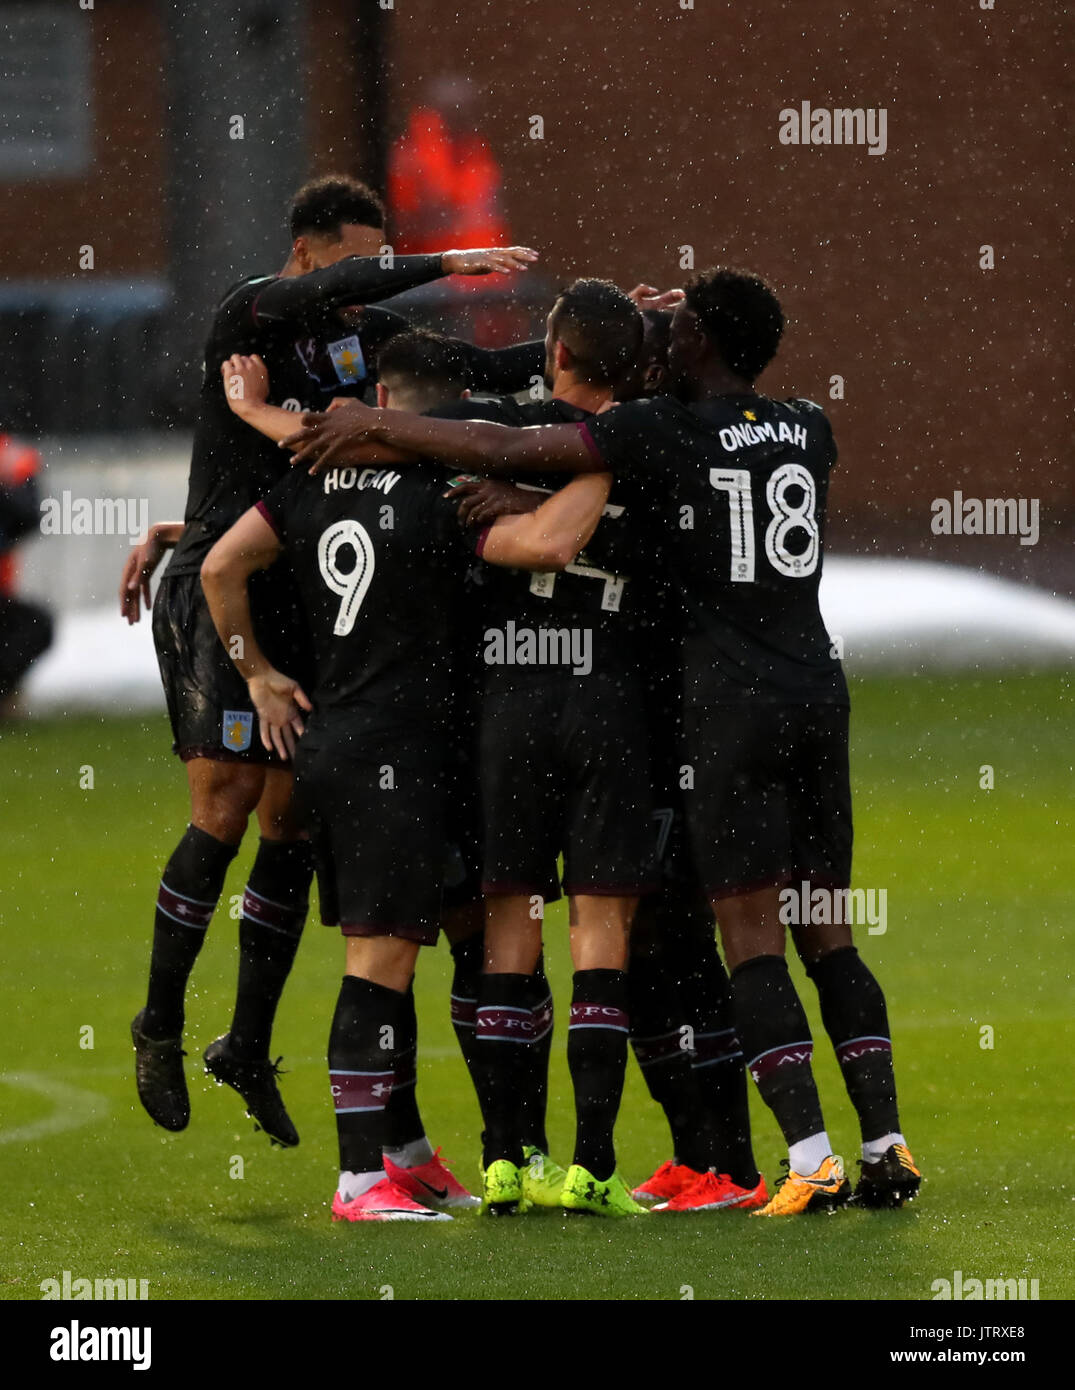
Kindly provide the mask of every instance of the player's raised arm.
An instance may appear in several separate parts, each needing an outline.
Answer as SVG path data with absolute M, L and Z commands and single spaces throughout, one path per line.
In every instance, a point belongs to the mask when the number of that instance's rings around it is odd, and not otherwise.
M 274 668 L 264 655 L 255 637 L 247 585 L 250 575 L 271 565 L 282 549 L 280 538 L 256 506 L 245 513 L 212 547 L 201 568 L 202 587 L 215 628 L 233 663 L 246 681 L 259 718 L 262 746 L 287 758 L 294 756 L 295 738 L 304 732 L 300 710 L 310 711 L 311 702 L 296 682 Z
M 402 451 L 402 455 L 388 455 L 385 461 L 404 462 L 407 456 L 429 458 L 487 476 L 533 471 L 605 472 L 606 466 L 587 446 L 576 424 L 554 425 L 517 429 L 490 422 L 447 420 L 358 406 L 320 416 L 303 416 L 304 428 L 281 442 L 283 446 L 296 450 L 296 463 L 306 463 L 313 474 L 349 457 L 345 451 L 354 446 L 377 445 Z
M 483 560 L 496 565 L 540 571 L 562 570 L 573 561 L 594 533 L 609 495 L 612 475 L 606 472 L 585 474 L 576 478 L 552 495 L 535 510 L 526 514 L 501 515 L 484 534 L 477 551 Z
M 347 256 L 332 264 L 298 275 L 288 275 L 275 279 L 262 290 L 253 309 L 257 321 L 297 320 L 323 305 L 355 305 L 375 302 L 451 274 L 470 276 L 524 271 L 539 258 L 537 252 L 527 247 L 456 250 L 430 255 L 390 256 Z
M 269 382 L 268 373 L 262 358 L 258 355 L 234 354 L 222 362 L 221 369 L 225 398 L 232 412 L 262 434 L 277 442 L 294 431 L 296 413 L 268 403 Z

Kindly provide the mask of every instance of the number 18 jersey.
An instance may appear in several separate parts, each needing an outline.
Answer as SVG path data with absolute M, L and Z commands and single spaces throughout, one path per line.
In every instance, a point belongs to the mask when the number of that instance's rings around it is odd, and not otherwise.
M 707 705 L 747 699 L 781 703 L 847 703 L 847 687 L 819 610 L 818 587 L 821 576 L 828 478 L 837 454 L 831 428 L 821 408 L 803 399 L 779 402 L 753 394 L 717 397 L 688 406 L 670 397 L 625 403 L 578 426 L 589 447 L 629 490 L 631 511 L 645 524 L 650 542 L 664 552 L 670 580 L 682 603 L 684 620 L 684 695 L 688 704 Z

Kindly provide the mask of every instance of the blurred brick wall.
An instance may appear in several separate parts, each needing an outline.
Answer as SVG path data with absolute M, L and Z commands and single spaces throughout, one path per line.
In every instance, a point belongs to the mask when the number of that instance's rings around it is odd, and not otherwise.
M 553 8 L 528 0 L 476 0 L 464 7 L 410 0 L 396 6 L 393 41 L 395 95 L 401 119 L 429 76 L 452 70 L 471 75 L 480 90 L 483 126 L 503 162 L 513 232 L 542 249 L 552 275 L 605 274 L 626 285 L 645 279 L 664 285 L 681 279 L 676 248 L 692 244 L 698 267 L 722 260 L 755 268 L 778 287 L 791 322 L 780 358 L 762 381 L 772 395 L 796 392 L 825 402 L 834 422 L 843 462 L 833 495 L 833 540 L 862 548 L 872 542 L 1027 574 L 1062 569 L 1059 526 L 1071 522 L 1075 482 L 1058 408 L 1066 344 L 1060 207 L 1064 58 L 1059 4 L 1038 0 L 981 11 L 977 0 L 880 1 L 852 7 L 840 0 L 700 0 L 686 12 L 675 0 L 565 0 Z M 1014 538 L 937 538 L 929 533 L 930 501 L 958 489 L 976 496 L 1035 496 L 1042 502 L 1041 546 L 1022 548 Z M 874 157 L 861 147 L 785 146 L 778 139 L 780 110 L 804 102 L 823 107 L 884 107 L 888 114 L 888 153 Z M 982 244 L 995 246 L 996 269 L 978 268 Z M 832 375 L 845 377 L 845 400 L 828 398 Z M 544 118 L 544 140 L 529 139 L 529 116 Z

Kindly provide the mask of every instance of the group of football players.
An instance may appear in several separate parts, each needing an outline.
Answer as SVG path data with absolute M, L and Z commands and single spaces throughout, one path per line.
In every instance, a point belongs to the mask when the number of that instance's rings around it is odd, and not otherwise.
M 182 1049 L 186 985 L 251 812 L 261 836 L 242 904 L 238 985 L 231 1029 L 204 1052 L 208 1073 L 236 1090 L 273 1141 L 297 1144 L 269 1056 L 274 1014 L 297 949 L 316 869 L 322 920 L 345 935 L 346 965 L 331 1026 L 328 1061 L 341 1155 L 332 1216 L 348 1220 L 447 1220 L 455 1207 L 512 1215 L 535 1205 L 607 1216 L 730 1209 L 775 1216 L 844 1205 L 900 1206 L 922 1180 L 900 1129 L 884 996 L 837 911 L 789 921 L 783 889 L 809 884 L 809 901 L 847 889 L 852 865 L 847 688 L 818 609 L 828 475 L 837 454 L 825 414 L 808 400 L 772 401 L 754 390 L 784 331 L 780 303 L 757 275 L 720 268 L 668 293 L 579 279 L 554 299 L 543 341 L 490 350 L 431 333 L 372 303 L 442 275 L 523 272 L 537 257 L 527 247 L 384 256 L 384 206 L 362 183 L 336 176 L 307 184 L 291 205 L 292 252 L 280 274 L 241 281 L 219 303 L 208 343 L 185 521 L 158 524 L 124 567 L 120 607 L 135 622 L 164 551 L 175 548 L 153 604 L 153 629 L 176 745 L 188 773 L 192 817 L 159 883 L 147 1002 L 132 1024 L 139 1098 L 156 1123 L 180 1131 L 190 1119 Z M 444 929 L 454 958 L 451 1017 L 483 1117 L 480 1197 L 471 1195 L 429 1144 L 416 1100 L 415 961 Z M 566 1169 L 551 1157 L 544 1123 L 554 1006 L 542 963 L 544 908 L 563 894 L 568 898 L 573 981 L 566 1050 L 576 1109 L 576 1148 Z M 861 1174 L 854 1192 L 827 1134 L 813 1077 L 811 1033 L 784 956 L 788 931 L 812 981 L 862 1132 Z M 671 1158 L 634 1190 L 618 1174 L 613 1139 L 630 1044 L 670 1130 Z M 745 1072 L 749 1071 L 788 1142 L 787 1172 L 770 1195 L 752 1154 Z

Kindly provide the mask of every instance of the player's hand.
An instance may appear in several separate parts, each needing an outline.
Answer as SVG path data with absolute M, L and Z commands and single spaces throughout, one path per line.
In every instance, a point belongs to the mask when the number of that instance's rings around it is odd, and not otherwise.
M 651 285 L 641 284 L 630 291 L 628 297 L 634 301 L 640 310 L 661 310 L 674 307 L 684 300 L 685 295 L 683 290 L 678 288 L 661 292 Z
M 147 540 L 132 548 L 124 564 L 119 592 L 120 612 L 130 626 L 140 621 L 142 603 L 148 613 L 151 606 L 150 581 L 166 550 L 155 529 L 151 526 Z
M 347 409 L 359 403 L 353 397 L 333 397 L 326 408 L 326 413 L 333 411 Z
M 269 391 L 268 371 L 261 357 L 257 355 L 234 354 L 220 364 L 225 396 L 230 408 L 236 413 L 241 413 L 245 406 L 266 404 Z
M 475 276 L 493 273 L 507 274 L 516 271 L 525 272 L 539 257 L 539 252 L 527 247 L 451 250 L 442 254 L 442 268 L 446 274 L 471 275 Z
M 300 711 L 309 712 L 313 706 L 299 684 L 274 668 L 263 674 L 252 677 L 247 684 L 251 698 L 259 717 L 260 736 L 263 747 L 270 752 L 275 751 L 283 758 L 292 759 L 295 751 L 295 740 L 305 732 Z
M 465 526 L 482 526 L 490 524 L 498 517 L 503 515 L 528 513 L 537 509 L 545 499 L 541 494 L 524 490 L 498 480 L 467 477 L 451 486 L 444 496 L 458 503 L 457 514 L 461 524 Z
M 309 473 L 315 475 L 337 462 L 347 461 L 349 450 L 369 442 L 379 412 L 355 400 L 348 409 L 329 412 L 309 412 L 302 415 L 302 429 L 280 441 L 279 447 L 294 450 L 293 465 L 307 464 Z

